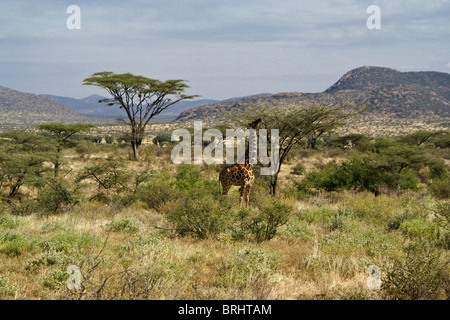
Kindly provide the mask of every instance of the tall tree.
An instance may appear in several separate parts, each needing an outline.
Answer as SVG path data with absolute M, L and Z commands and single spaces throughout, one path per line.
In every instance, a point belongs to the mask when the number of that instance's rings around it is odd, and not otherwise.
M 178 101 L 195 98 L 198 95 L 185 95 L 184 90 L 189 87 L 184 80 L 173 80 L 161 81 L 131 74 L 132 73 L 117 74 L 110 72 L 98 72 L 83 80 L 83 85 L 94 85 L 106 90 L 113 97 L 99 101 L 107 104 L 111 106 L 117 105 L 126 112 L 129 121 L 128 124 L 131 130 L 129 137 L 135 160 L 139 160 L 139 148 L 142 142 L 144 135 L 146 126 L 151 119 Z

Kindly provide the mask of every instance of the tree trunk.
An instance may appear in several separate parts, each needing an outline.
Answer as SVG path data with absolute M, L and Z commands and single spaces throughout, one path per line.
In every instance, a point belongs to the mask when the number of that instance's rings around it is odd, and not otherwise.
M 137 161 L 139 161 L 139 146 L 137 142 L 136 141 L 132 141 L 131 143 L 133 151 L 134 160 Z
M 58 177 L 60 162 L 61 149 L 62 150 L 61 144 L 58 144 L 56 158 L 55 157 L 54 168 L 54 176 L 57 177 Z
M 273 177 L 271 183 L 271 195 L 275 196 L 274 195 L 276 194 L 277 186 L 278 177 L 278 173 L 276 173 Z
M 19 178 L 14 185 L 10 187 L 10 191 L 8 195 L 8 198 L 13 198 L 17 193 L 22 184 L 22 178 Z
M 131 136 L 131 144 L 133 151 L 134 160 L 137 161 L 139 161 L 139 148 L 142 143 L 142 138 L 144 131 L 143 129 L 133 128 L 132 127 Z
M 54 164 L 54 176 L 57 177 L 58 177 L 59 167 L 59 160 L 56 160 Z
M 317 138 L 311 138 L 309 141 L 310 148 L 314 150 L 316 149 L 317 143 Z

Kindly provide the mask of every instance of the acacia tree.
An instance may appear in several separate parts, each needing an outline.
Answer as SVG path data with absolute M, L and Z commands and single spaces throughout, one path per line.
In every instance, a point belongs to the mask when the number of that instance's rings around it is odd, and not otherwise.
M 139 148 L 142 142 L 144 135 L 146 126 L 151 119 L 175 103 L 185 99 L 192 99 L 198 95 L 185 95 L 184 90 L 189 87 L 184 80 L 173 80 L 161 81 L 131 74 L 132 73 L 117 74 L 110 72 L 98 72 L 83 80 L 83 85 L 94 85 L 106 90 L 113 97 L 100 100 L 101 103 L 106 103 L 111 106 L 116 105 L 125 111 L 129 122 L 127 124 L 131 130 L 129 138 L 133 151 L 134 159 L 139 161 Z
M 275 169 L 275 173 L 270 177 L 270 194 L 275 195 L 277 190 L 278 176 L 282 166 L 293 147 L 299 144 L 299 142 L 310 137 L 320 131 L 327 132 L 345 124 L 346 119 L 359 113 L 359 107 L 352 105 L 324 105 L 323 104 L 306 106 L 301 108 L 288 108 L 284 110 L 280 108 L 252 108 L 240 113 L 235 114 L 234 119 L 238 119 L 238 123 L 244 124 L 252 119 L 259 118 L 264 119 L 260 127 L 264 129 L 278 129 L 279 135 L 279 160 Z
M 436 131 L 427 131 L 421 130 L 406 135 L 401 137 L 400 141 L 410 145 L 415 145 L 419 146 L 428 141 L 429 139 L 439 135 L 442 132 Z

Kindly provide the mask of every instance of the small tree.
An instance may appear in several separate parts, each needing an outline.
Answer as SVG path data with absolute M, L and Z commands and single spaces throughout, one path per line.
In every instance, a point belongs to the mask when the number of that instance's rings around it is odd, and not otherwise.
M 47 141 L 43 136 L 33 133 L 22 131 L 10 131 L 0 134 L 0 188 L 7 184 L 9 187 L 8 197 L 12 198 L 17 195 L 22 185 L 31 183 L 35 178 L 40 176 L 46 169 L 43 164 L 49 157 L 49 154 L 54 150 L 54 146 Z
M 126 112 L 127 117 L 129 121 L 127 125 L 131 128 L 130 141 L 135 161 L 139 160 L 139 148 L 142 142 L 144 135 L 146 126 L 150 120 L 175 103 L 187 99 L 192 99 L 198 95 L 185 95 L 184 90 L 189 87 L 185 84 L 185 80 L 173 80 L 161 81 L 131 74 L 132 73 L 117 74 L 110 72 L 98 72 L 83 81 L 83 85 L 94 85 L 106 90 L 113 98 L 99 100 L 111 106 L 117 105 Z M 176 98 L 169 98 L 174 95 Z
M 30 182 L 41 175 L 41 173 L 45 171 L 43 164 L 45 160 L 45 155 L 40 154 L 17 153 L 19 154 L 0 154 L 0 163 L 1 181 L 0 186 L 3 185 L 3 181 L 6 180 L 9 184 L 9 192 L 7 196 L 10 198 L 16 196 L 21 186 Z
M 326 145 L 333 147 L 337 147 L 343 149 L 350 148 L 354 148 L 361 149 L 369 143 L 370 139 L 364 135 L 356 133 L 353 133 L 342 136 L 331 137 L 326 143 Z
M 434 137 L 433 142 L 436 148 L 442 148 L 442 149 L 446 148 L 450 148 L 450 131 L 444 131 Z
M 99 193 L 101 189 L 108 190 L 113 190 L 117 193 L 119 193 L 127 190 L 127 186 L 126 183 L 129 175 L 122 169 L 123 165 L 113 160 L 107 160 L 99 163 L 99 164 L 87 167 L 77 176 L 76 182 L 79 183 L 83 181 L 88 179 L 92 180 L 96 182 L 98 186 Z
M 404 142 L 410 145 L 414 145 L 419 146 L 424 143 L 428 141 L 431 138 L 440 134 L 440 132 L 436 131 L 428 131 L 420 130 L 422 131 L 417 131 L 406 135 L 401 137 L 400 141 Z
M 41 130 L 45 130 L 50 132 L 56 139 L 56 149 L 57 153 L 53 161 L 54 165 L 54 172 L 56 178 L 58 175 L 60 163 L 60 153 L 63 147 L 68 143 L 70 138 L 75 134 L 80 132 L 84 132 L 96 127 L 91 124 L 85 124 L 81 123 L 71 124 L 57 123 L 54 122 L 50 123 L 46 123 L 38 125 L 37 128 Z
M 72 207 L 76 205 L 79 201 L 79 190 L 82 186 L 80 184 L 70 185 L 66 183 L 66 182 L 59 178 L 44 177 L 40 179 L 37 183 L 39 186 L 39 191 L 38 195 L 36 199 L 38 204 L 44 215 L 53 214 L 57 213 L 65 207 Z

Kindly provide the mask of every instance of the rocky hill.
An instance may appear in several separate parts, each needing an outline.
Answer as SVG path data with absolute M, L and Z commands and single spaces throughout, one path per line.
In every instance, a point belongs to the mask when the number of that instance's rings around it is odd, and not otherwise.
M 349 71 L 327 90 L 321 93 L 307 93 L 293 92 L 256 96 L 233 100 L 229 100 L 188 110 L 181 113 L 177 120 L 181 121 L 192 120 L 218 120 L 227 112 L 239 109 L 245 109 L 249 107 L 279 107 L 296 106 L 301 107 L 308 104 L 325 103 L 342 103 L 349 102 L 369 106 L 369 113 L 379 118 L 414 119 L 442 122 L 448 125 L 450 112 L 450 74 L 437 72 L 401 72 L 387 68 L 365 66 Z
M 60 103 L 50 98 L 34 94 L 21 92 L 0 86 L 0 126 L 29 125 L 55 121 L 60 122 L 85 122 L 87 118 L 71 110 Z

